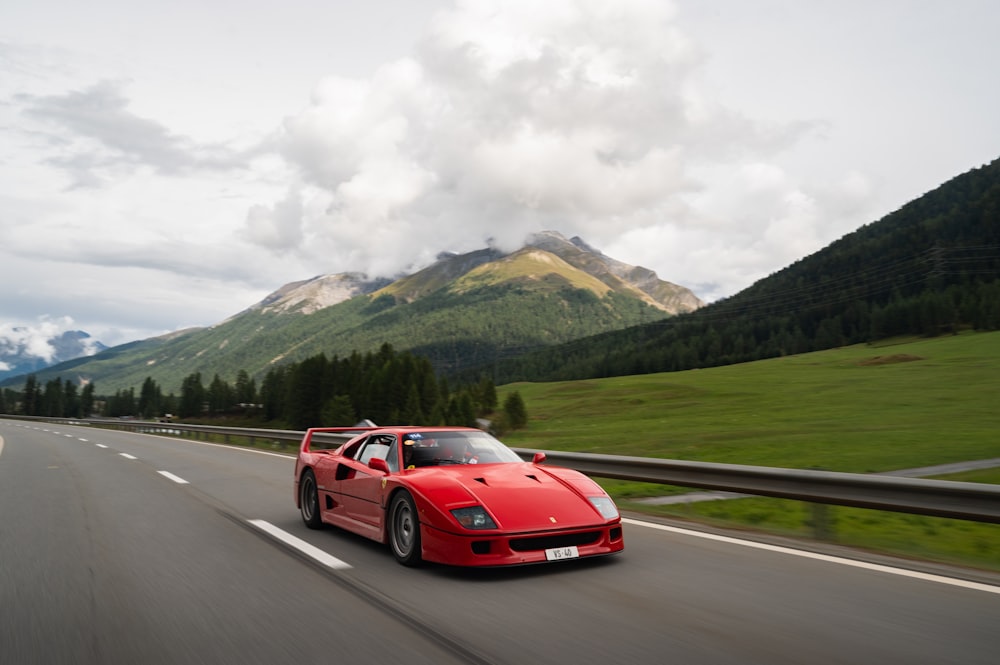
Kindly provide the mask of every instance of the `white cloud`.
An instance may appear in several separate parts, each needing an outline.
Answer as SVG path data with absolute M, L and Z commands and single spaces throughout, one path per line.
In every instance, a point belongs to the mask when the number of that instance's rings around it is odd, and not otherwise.
M 698 53 L 671 22 L 672 6 L 661 2 L 610 3 L 561 1 L 552 3 L 466 2 L 438 14 L 416 55 L 384 65 L 368 82 L 331 77 L 319 84 L 309 106 L 283 123 L 283 154 L 328 205 L 306 221 L 301 246 L 325 246 L 350 269 L 393 272 L 414 266 L 414 247 L 421 247 L 426 261 L 439 250 L 461 251 L 482 247 L 488 237 L 505 246 L 515 246 L 530 233 L 552 227 L 599 244 L 678 206 L 676 197 L 696 184 L 687 173 L 700 144 L 714 142 L 712 126 L 718 124 L 729 138 L 731 118 L 695 107 L 683 84 L 700 61 Z M 373 242 L 373 237 L 392 235 L 396 242 Z M 260 226 L 259 207 L 247 230 Z M 286 244 L 277 241 L 272 248 L 285 252 Z M 271 235 L 250 235 L 273 243 Z M 404 252 L 391 256 L 394 246 Z
M 235 154 L 223 146 L 200 145 L 182 136 L 175 135 L 159 122 L 138 116 L 129 110 L 129 101 L 118 82 L 101 81 L 81 90 L 74 90 L 65 94 L 44 96 L 18 95 L 26 116 L 36 120 L 49 148 L 48 164 L 71 173 L 74 187 L 95 187 L 145 166 L 166 175 L 173 175 L 197 169 L 237 168 L 245 164 L 246 156 Z
M 68 317 L 54 319 L 49 317 L 42 317 L 30 325 L 13 325 L 6 323 L 0 323 L 0 352 L 18 354 L 28 357 L 38 358 L 50 363 L 56 352 L 50 341 L 57 337 L 65 331 L 73 329 L 73 321 Z
M 250 208 L 246 221 L 246 235 L 251 242 L 271 249 L 279 253 L 298 246 L 301 242 L 302 236 L 301 222 L 303 214 L 303 208 L 300 192 L 294 188 L 289 190 L 285 198 L 272 206 L 255 205 Z

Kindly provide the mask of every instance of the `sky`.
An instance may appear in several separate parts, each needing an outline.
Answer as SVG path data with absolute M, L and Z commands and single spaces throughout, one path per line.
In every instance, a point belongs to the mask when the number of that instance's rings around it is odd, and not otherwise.
M 111 346 L 185 328 L 219 323 L 289 282 L 348 271 L 391 277 L 428 266 L 440 252 L 519 248 L 533 231 L 552 230 L 580 238 L 612 258 L 646 268 L 710 301 L 726 297 L 888 214 L 947 180 L 1000 157 L 1000 90 L 993 71 L 1000 60 L 1000 4 L 992 0 L 607 0 L 214 0 L 30 0 L 0 3 L 0 346 L 18 343 L 49 353 L 41 338 L 76 328 Z

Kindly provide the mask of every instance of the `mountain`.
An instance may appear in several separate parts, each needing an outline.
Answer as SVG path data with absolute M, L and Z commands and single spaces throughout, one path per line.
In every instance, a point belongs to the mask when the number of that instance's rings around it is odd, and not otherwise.
M 215 374 L 232 383 L 240 369 L 259 379 L 275 366 L 321 354 L 344 356 L 378 350 L 384 343 L 428 357 L 439 372 L 450 373 L 489 364 L 527 351 L 692 311 L 704 304 L 688 289 L 659 279 L 654 272 L 610 259 L 578 238 L 567 239 L 555 232 L 544 232 L 530 239 L 523 248 L 508 254 L 491 247 L 464 254 L 442 253 L 430 267 L 395 280 L 371 279 L 356 273 L 330 274 L 287 284 L 252 306 L 211 327 L 188 330 L 113 348 L 100 354 L 36 372 L 40 382 L 60 375 L 93 380 L 100 395 L 138 386 L 150 376 L 167 392 L 179 392 L 183 378 L 199 371 L 207 384 Z M 6 385 L 21 385 L 10 379 Z
M 332 275 L 323 275 L 307 280 L 287 284 L 250 308 L 263 312 L 311 314 L 326 307 L 334 305 L 354 297 L 371 293 L 389 284 L 392 280 L 384 279 L 368 280 L 365 276 L 358 273 L 343 273 Z
M 0 337 L 0 380 L 29 373 L 38 372 L 54 365 L 81 357 L 88 357 L 109 348 L 102 343 L 92 338 L 86 331 L 66 331 L 56 336 L 39 338 L 35 332 L 25 327 L 15 327 L 7 337 Z
M 599 335 L 497 363 L 493 369 L 495 382 L 566 380 L 680 370 L 738 363 L 902 336 L 954 334 L 966 330 L 1000 330 L 1000 159 L 954 178 L 881 219 L 863 227 L 728 298 L 682 316 Z
M 577 237 L 568 241 L 556 232 L 544 232 L 533 236 L 529 245 L 555 254 L 576 267 L 596 277 L 613 289 L 623 291 L 634 290 L 636 296 L 651 305 L 672 314 L 693 312 L 705 304 L 690 291 L 659 279 L 655 272 L 645 268 L 629 265 L 607 257 Z

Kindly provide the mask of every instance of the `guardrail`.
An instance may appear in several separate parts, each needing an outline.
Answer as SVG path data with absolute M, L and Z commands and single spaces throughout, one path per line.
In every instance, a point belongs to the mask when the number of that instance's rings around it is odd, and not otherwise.
M 288 449 L 297 450 L 305 432 L 293 430 L 282 430 L 179 424 L 163 422 L 154 422 L 123 419 L 117 420 L 91 419 L 77 422 L 115 429 L 155 434 L 191 435 L 195 438 L 221 437 L 224 443 L 231 443 L 232 438 L 247 439 L 252 446 L 262 442 L 273 442 L 280 450 Z M 317 433 L 313 439 L 330 447 L 334 447 L 349 440 L 351 436 L 326 433 Z
M 685 486 L 814 502 L 994 523 L 1000 523 L 1000 485 L 878 475 L 781 468 L 553 451 L 543 451 L 549 462 L 575 469 L 589 475 L 626 480 Z M 518 449 L 518 453 L 528 460 L 537 451 Z
M 608 478 L 728 491 L 826 504 L 840 505 L 994 523 L 1000 523 L 1000 486 L 996 485 L 878 475 L 792 469 L 621 456 L 514 448 L 522 458 L 530 460 L 536 452 L 544 452 L 549 463 L 575 469 L 589 475 Z M 221 437 L 225 443 L 232 437 L 248 438 L 252 445 L 258 441 L 271 441 L 282 448 L 296 448 L 304 433 L 300 431 L 190 425 L 129 420 L 75 420 L 20 417 L 24 419 L 98 426 L 139 432 Z M 316 437 L 332 446 L 347 440 L 343 435 L 320 434 Z

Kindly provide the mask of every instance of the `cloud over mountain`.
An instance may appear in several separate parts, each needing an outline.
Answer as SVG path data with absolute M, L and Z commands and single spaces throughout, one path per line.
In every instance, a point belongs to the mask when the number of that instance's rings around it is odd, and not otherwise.
M 247 238 L 280 252 L 321 252 L 368 273 L 388 274 L 430 263 L 430 246 L 464 250 L 490 239 L 504 249 L 516 247 L 530 234 L 551 227 L 607 245 L 626 234 L 651 233 L 666 226 L 680 235 L 700 234 L 716 250 L 721 236 L 738 224 L 773 252 L 784 242 L 786 224 L 809 227 L 822 221 L 819 215 L 788 204 L 783 198 L 811 199 L 775 166 L 774 199 L 758 198 L 775 213 L 736 221 L 695 206 L 707 168 L 739 175 L 752 171 L 756 161 L 790 145 L 815 128 L 812 124 L 762 125 L 713 103 L 698 92 L 695 79 L 704 58 L 703 51 L 677 28 L 671 4 L 659 2 L 606 3 L 557 0 L 546 2 L 461 3 L 437 14 L 415 54 L 383 66 L 368 80 L 329 76 L 318 85 L 307 107 L 285 119 L 277 142 L 296 176 L 281 199 L 253 207 L 246 221 Z M 661 249 L 681 263 L 687 258 L 668 244 Z
M 70 329 L 74 322 L 69 318 L 58 320 L 44 318 L 29 326 L 13 326 L 9 324 L 0 324 L 0 379 L 19 374 L 31 372 L 48 366 L 83 356 L 92 356 L 108 347 L 84 332 Z

